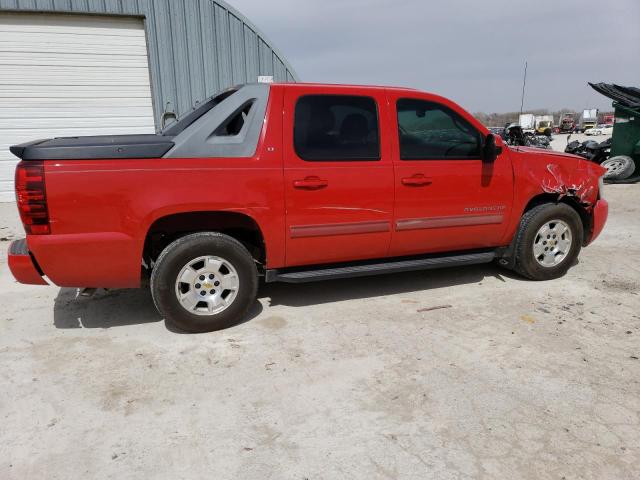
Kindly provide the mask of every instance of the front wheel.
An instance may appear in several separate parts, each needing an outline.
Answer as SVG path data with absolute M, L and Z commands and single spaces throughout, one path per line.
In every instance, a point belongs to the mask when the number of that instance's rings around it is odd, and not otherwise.
M 546 280 L 558 278 L 564 275 L 574 262 L 580 252 L 583 241 L 583 228 L 580 216 L 571 206 L 562 203 L 557 204 L 545 204 L 535 207 L 523 215 L 518 232 L 515 269 L 521 275 L 534 280 Z
M 253 259 L 245 247 L 239 242 L 231 237 L 219 233 L 209 232 L 201 232 L 182 237 L 167 246 L 157 259 L 151 275 L 151 291 L 154 302 L 159 312 L 168 321 L 184 331 L 198 333 L 222 329 L 240 322 L 256 299 L 257 291 L 257 270 Z

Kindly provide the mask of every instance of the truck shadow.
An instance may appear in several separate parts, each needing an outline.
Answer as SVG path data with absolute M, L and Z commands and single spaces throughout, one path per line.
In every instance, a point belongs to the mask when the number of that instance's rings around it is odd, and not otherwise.
M 71 288 L 61 288 L 54 302 L 54 324 L 56 328 L 63 329 L 86 328 L 102 328 L 102 329 L 159 322 L 163 320 L 162 316 L 157 312 L 148 288 L 109 290 L 99 290 L 91 297 L 77 297 L 77 289 Z M 237 325 L 247 322 L 258 316 L 262 311 L 262 305 L 256 301 L 247 316 L 236 324 Z M 172 325 L 165 323 L 166 328 L 170 331 L 176 333 L 185 333 Z
M 465 267 L 459 267 L 425 271 L 408 272 L 385 275 L 353 278 L 302 284 L 292 284 L 278 283 L 262 284 L 257 297 L 263 299 L 269 299 L 269 305 L 273 306 L 280 305 L 296 307 L 328 303 L 352 299 L 360 299 L 407 293 L 423 290 L 428 290 L 444 288 L 456 285 L 479 283 L 487 277 L 495 277 L 505 282 L 505 278 L 514 279 L 523 279 L 510 271 L 493 264 L 485 264 Z
M 156 322 L 161 321 L 162 317 L 157 312 L 147 289 L 98 290 L 92 297 L 77 297 L 77 290 L 73 288 L 61 288 L 54 302 L 54 325 L 61 329 L 84 328 L 107 328 Z
M 261 283 L 258 292 L 258 298 L 263 300 L 266 305 L 273 306 L 280 305 L 294 307 L 302 307 L 354 299 L 360 299 L 439 289 L 457 285 L 479 283 L 488 277 L 521 279 L 517 275 L 491 264 L 427 271 L 421 271 L 327 281 L 307 284 Z M 86 328 L 110 328 L 158 322 L 163 320 L 155 308 L 148 288 L 112 290 L 99 290 L 91 297 L 78 297 L 76 288 L 61 288 L 54 302 L 54 325 L 61 329 Z M 248 315 L 234 326 L 251 321 L 262 313 L 263 307 L 261 302 L 255 302 Z M 174 333 L 184 333 L 167 323 L 166 328 Z

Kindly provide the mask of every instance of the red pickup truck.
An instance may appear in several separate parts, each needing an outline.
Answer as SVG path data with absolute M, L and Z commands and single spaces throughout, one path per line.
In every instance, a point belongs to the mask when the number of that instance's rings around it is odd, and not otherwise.
M 138 288 L 149 274 L 152 297 L 160 313 L 180 328 L 194 332 L 216 330 L 237 322 L 254 302 L 260 276 L 267 282 L 301 282 L 497 261 L 533 280 L 561 277 L 575 261 L 581 248 L 594 240 L 603 229 L 609 205 L 602 197 L 602 167 L 572 155 L 522 147 L 509 147 L 455 103 L 439 96 L 403 88 L 302 84 L 249 84 L 221 92 L 158 134 L 62 138 L 36 141 L 10 148 L 21 160 L 16 170 L 17 205 L 28 237 L 11 244 L 8 261 L 14 277 L 23 283 L 81 287 Z

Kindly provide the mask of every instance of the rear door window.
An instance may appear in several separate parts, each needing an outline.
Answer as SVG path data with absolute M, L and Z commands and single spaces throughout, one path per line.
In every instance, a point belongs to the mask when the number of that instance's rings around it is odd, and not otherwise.
M 379 123 L 377 105 L 372 97 L 340 95 L 308 95 L 300 98 L 296 103 L 294 125 L 294 147 L 298 156 L 307 161 L 371 161 L 380 159 Z

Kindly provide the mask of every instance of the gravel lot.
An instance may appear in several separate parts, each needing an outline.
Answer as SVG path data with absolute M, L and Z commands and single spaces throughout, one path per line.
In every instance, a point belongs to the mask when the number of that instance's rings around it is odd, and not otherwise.
M 614 185 L 605 190 L 611 205 L 611 218 L 601 238 L 581 254 L 580 261 L 563 280 L 532 283 L 492 265 L 329 282 L 321 284 L 264 286 L 249 321 L 225 331 L 201 335 L 186 335 L 170 331 L 154 309 L 147 290 L 100 291 L 93 299 L 76 299 L 74 290 L 16 284 L 6 266 L 7 239 L 20 235 L 14 204 L 0 204 L 0 478 L 5 479 L 317 479 L 638 479 L 640 451 L 640 185 Z

